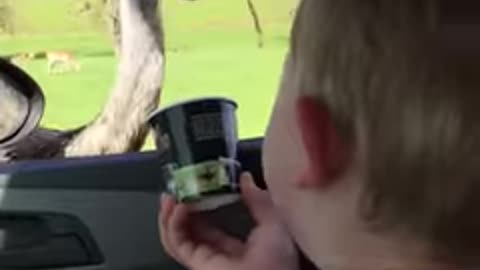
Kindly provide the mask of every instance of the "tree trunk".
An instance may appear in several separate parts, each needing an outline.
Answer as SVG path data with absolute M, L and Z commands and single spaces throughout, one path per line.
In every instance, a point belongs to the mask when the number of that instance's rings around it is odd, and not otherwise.
M 252 17 L 254 24 L 255 29 L 257 36 L 257 44 L 259 48 L 263 48 L 264 45 L 263 32 L 262 26 L 259 18 L 258 13 L 252 0 L 247 0 L 247 3 L 250 14 Z

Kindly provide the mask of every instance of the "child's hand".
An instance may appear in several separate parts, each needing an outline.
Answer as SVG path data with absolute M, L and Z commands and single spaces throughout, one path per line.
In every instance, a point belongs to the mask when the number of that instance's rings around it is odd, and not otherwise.
M 276 215 L 271 201 L 268 194 L 260 190 L 256 187 L 250 174 L 243 174 L 242 179 L 242 196 L 257 224 L 246 242 L 231 237 L 219 230 L 207 225 L 205 221 L 191 215 L 188 206 L 181 204 L 175 204 L 173 198 L 166 196 L 162 197 L 162 207 L 160 215 L 161 238 L 165 249 L 172 257 L 185 266 L 193 270 L 259 270 L 272 269 L 281 270 L 285 269 L 292 270 L 298 269 L 298 259 L 295 247 L 288 233 L 283 226 Z

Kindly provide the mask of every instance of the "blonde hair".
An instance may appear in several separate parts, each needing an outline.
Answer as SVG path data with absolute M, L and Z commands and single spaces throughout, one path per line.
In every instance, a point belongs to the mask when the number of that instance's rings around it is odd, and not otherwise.
M 291 54 L 297 83 L 305 94 L 317 96 L 331 110 L 338 128 L 345 140 L 355 144 L 358 138 L 357 123 L 361 122 L 364 126 L 367 138 L 367 174 L 361 212 L 365 220 L 376 230 L 403 229 L 429 244 L 433 254 L 465 259 L 480 255 L 480 213 L 476 210 L 480 203 L 480 60 L 478 52 L 472 51 L 464 54 L 446 41 L 449 27 L 455 25 L 455 16 L 450 16 L 438 0 L 304 0 L 300 7 L 292 34 Z

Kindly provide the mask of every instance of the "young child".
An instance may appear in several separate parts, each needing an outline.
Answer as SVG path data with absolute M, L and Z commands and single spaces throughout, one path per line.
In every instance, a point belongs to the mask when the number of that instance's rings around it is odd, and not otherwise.
M 319 268 L 363 270 L 390 269 L 461 269 L 480 265 L 480 216 L 476 208 L 480 205 L 480 54 L 479 40 L 475 40 L 475 21 L 480 21 L 475 2 L 462 6 L 467 1 L 403 0 L 302 0 L 292 34 L 291 49 L 286 61 L 282 84 L 264 145 L 264 171 L 270 194 L 256 190 L 248 173 L 243 180 L 243 198 L 258 222 L 247 243 L 234 239 L 190 216 L 188 206 L 175 204 L 171 198 L 163 197 L 160 223 L 163 243 L 168 253 L 192 270 L 230 270 L 299 269 L 293 240 Z

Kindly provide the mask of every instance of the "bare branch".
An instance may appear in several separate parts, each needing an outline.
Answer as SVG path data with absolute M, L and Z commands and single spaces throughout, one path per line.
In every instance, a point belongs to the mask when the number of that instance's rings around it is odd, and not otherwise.
M 264 44 L 263 37 L 263 31 L 258 13 L 252 0 L 247 0 L 247 3 L 250 14 L 252 17 L 257 35 L 257 44 L 259 48 L 263 48 Z

